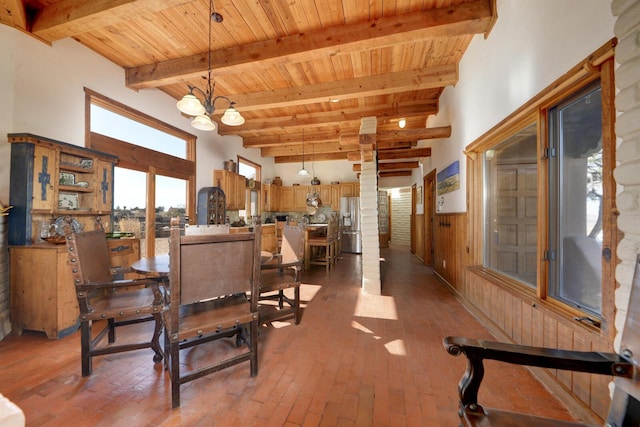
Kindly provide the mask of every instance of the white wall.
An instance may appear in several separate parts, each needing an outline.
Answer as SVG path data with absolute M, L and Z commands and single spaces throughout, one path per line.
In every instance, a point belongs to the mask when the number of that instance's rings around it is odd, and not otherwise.
M 353 182 L 358 181 L 357 173 L 352 171 L 352 162 L 345 160 L 322 161 L 314 162 L 310 158 L 308 160 L 305 153 L 305 168 L 311 175 L 304 177 L 296 176 L 302 165 L 302 162 L 290 163 L 279 163 L 275 165 L 275 169 L 272 175 L 263 174 L 263 178 L 273 178 L 278 175 L 283 181 L 283 185 L 293 185 L 291 184 L 309 185 L 313 175 L 312 169 L 315 169 L 316 176 L 320 179 L 321 184 L 329 184 L 333 181 L 346 182 Z
M 498 1 L 498 19 L 487 40 L 481 34 L 474 37 L 459 66 L 459 81 L 456 86 L 446 88 L 440 101 L 440 113 L 427 121 L 428 127 L 452 125 L 452 136 L 447 139 L 428 141 L 427 146 L 433 147 L 429 166 L 425 163 L 424 174 L 435 168 L 440 171 L 455 160 L 460 160 L 461 190 L 444 195 L 445 202 L 441 212 L 466 212 L 466 159 L 462 153 L 465 147 L 486 132 L 583 59 L 614 36 L 613 29 L 614 21 L 609 2 L 600 0 L 530 0 L 508 1 Z M 418 185 L 422 185 L 421 177 L 413 180 Z
M 241 138 L 235 135 L 222 137 L 213 132 L 201 132 L 191 127 L 189 121 L 180 114 L 175 105 L 176 100 L 157 89 L 148 89 L 137 92 L 126 88 L 124 70 L 103 58 L 71 39 L 65 39 L 54 43 L 50 46 L 5 25 L 0 25 L 0 91 L 3 95 L 0 112 L 0 198 L 7 203 L 9 198 L 9 166 L 10 146 L 6 141 L 7 133 L 31 133 L 73 144 L 84 146 L 85 125 L 84 121 L 85 101 L 83 88 L 86 87 L 133 108 L 197 136 L 197 188 L 212 185 L 212 169 L 222 169 L 224 159 L 234 159 L 239 154 L 263 166 L 267 174 L 273 173 L 273 159 L 261 158 L 258 149 L 245 150 L 242 146 Z

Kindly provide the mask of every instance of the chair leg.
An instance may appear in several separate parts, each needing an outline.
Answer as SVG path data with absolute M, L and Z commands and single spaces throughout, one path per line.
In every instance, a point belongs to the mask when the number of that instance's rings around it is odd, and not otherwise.
M 169 343 L 170 363 L 171 388 L 172 400 L 172 408 L 174 409 L 180 406 L 180 377 L 179 358 L 180 344 L 177 340 Z
M 255 377 L 258 372 L 258 331 L 259 323 L 256 315 L 256 318 L 250 322 L 250 349 L 251 353 L 250 364 L 250 371 L 251 377 Z
M 279 290 L 279 294 L 278 298 L 279 304 L 279 308 L 282 310 L 284 306 L 284 292 L 281 288 L 281 290 Z
M 91 321 L 90 320 L 86 321 L 81 321 L 81 359 L 82 375 L 83 377 L 91 375 L 92 371 L 91 344 L 92 339 L 91 326 Z
M 155 323 L 154 333 L 151 342 L 151 347 L 155 353 L 153 360 L 156 363 L 162 361 L 163 357 L 163 352 L 159 342 L 160 335 L 162 331 L 163 322 L 162 321 L 162 317 L 160 313 L 154 313 L 153 316 Z
M 301 318 L 300 297 L 300 289 L 297 285 L 294 289 L 294 320 L 297 326 L 300 322 Z
M 107 320 L 108 324 L 108 343 L 114 343 L 116 339 L 115 332 L 116 327 L 115 324 L 115 320 L 114 318 L 110 318 Z

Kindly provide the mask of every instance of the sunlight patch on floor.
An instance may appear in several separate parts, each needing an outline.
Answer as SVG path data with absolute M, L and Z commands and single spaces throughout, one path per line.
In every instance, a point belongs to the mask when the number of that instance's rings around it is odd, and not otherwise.
M 393 297 L 373 295 L 359 294 L 357 302 L 354 311 L 354 316 L 359 317 L 368 317 L 380 319 L 398 320 L 397 308 Z

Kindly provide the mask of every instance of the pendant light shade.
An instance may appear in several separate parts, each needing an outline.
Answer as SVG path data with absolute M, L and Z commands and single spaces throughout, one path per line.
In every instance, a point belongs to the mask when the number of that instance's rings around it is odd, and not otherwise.
M 222 123 L 226 125 L 233 126 L 237 126 L 241 125 L 245 123 L 245 119 L 235 108 L 232 103 L 231 105 L 225 112 L 221 118 Z
M 211 120 L 209 116 L 205 115 L 198 115 L 192 120 L 191 124 L 194 128 L 205 131 L 212 131 L 216 129 L 215 123 Z

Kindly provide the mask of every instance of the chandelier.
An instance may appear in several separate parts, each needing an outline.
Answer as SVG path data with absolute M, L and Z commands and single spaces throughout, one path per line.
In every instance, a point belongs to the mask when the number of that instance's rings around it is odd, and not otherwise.
M 230 98 L 220 95 L 214 97 L 215 82 L 212 81 L 211 52 L 211 30 L 212 20 L 220 24 L 223 20 L 222 15 L 214 11 L 213 0 L 210 0 L 209 4 L 208 41 L 208 77 L 201 77 L 207 81 L 206 88 L 204 91 L 198 87 L 188 85 L 189 91 L 177 104 L 177 108 L 184 114 L 194 117 L 191 124 L 194 128 L 205 131 L 211 131 L 215 130 L 216 126 L 211 117 L 215 110 L 215 103 L 219 100 L 225 100 L 229 105 L 220 119 L 225 125 L 234 126 L 238 126 L 244 124 L 245 120 L 240 113 L 235 107 L 235 103 Z M 202 102 L 195 94 L 201 95 L 204 99 Z

